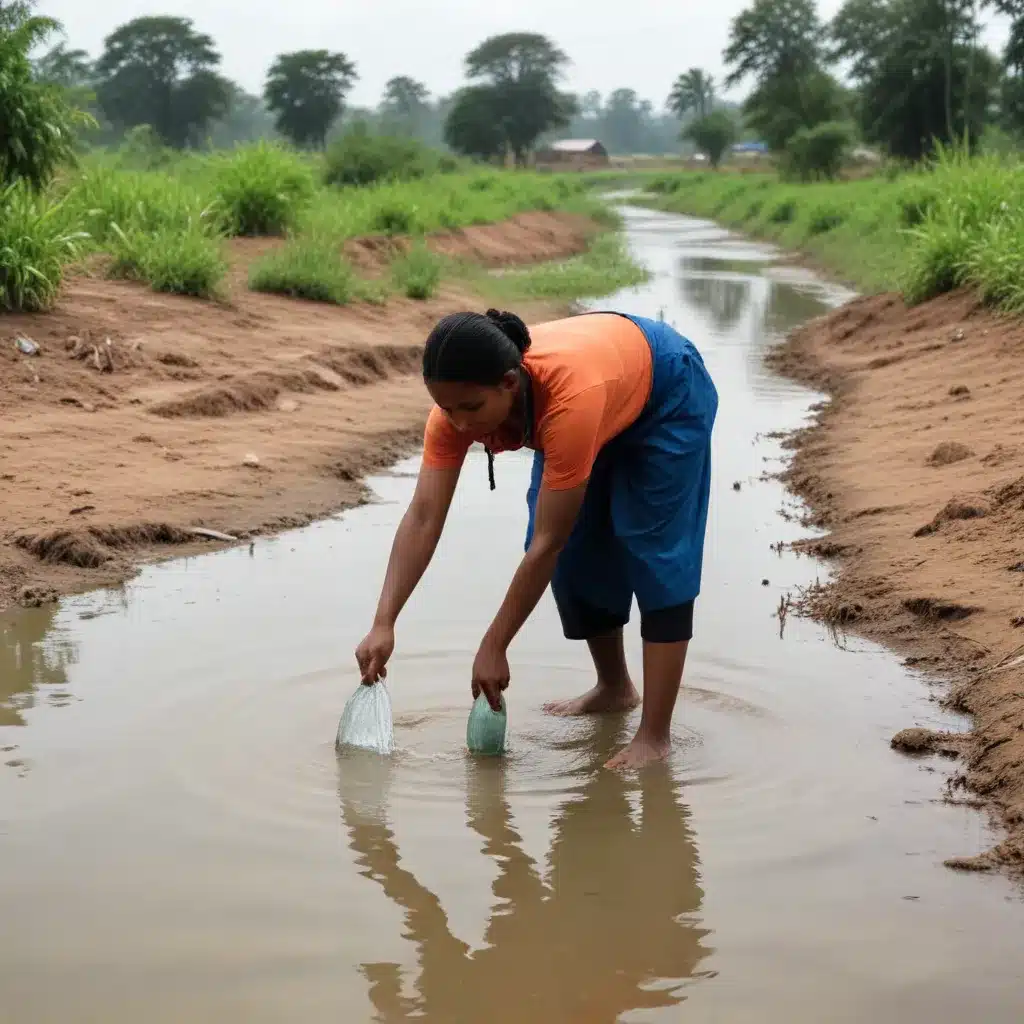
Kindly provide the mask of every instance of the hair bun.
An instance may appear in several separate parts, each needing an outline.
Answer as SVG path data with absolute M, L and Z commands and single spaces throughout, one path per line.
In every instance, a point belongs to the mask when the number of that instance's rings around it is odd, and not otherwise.
M 523 320 L 513 312 L 501 311 L 492 308 L 487 310 L 486 315 L 489 320 L 502 330 L 505 335 L 512 341 L 520 353 L 524 353 L 529 349 L 531 342 L 529 331 Z

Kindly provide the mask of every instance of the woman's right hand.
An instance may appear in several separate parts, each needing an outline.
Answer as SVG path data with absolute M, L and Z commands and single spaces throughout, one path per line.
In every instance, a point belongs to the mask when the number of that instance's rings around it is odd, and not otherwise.
M 382 625 L 375 625 L 357 648 L 355 654 L 362 676 L 361 682 L 366 685 L 372 685 L 385 678 L 387 674 L 386 665 L 395 647 L 394 628 Z

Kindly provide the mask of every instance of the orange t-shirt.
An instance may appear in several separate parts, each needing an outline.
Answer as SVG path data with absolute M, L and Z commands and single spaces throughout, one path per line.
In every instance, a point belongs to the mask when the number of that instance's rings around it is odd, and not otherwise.
M 573 488 L 588 479 L 594 460 L 602 447 L 636 420 L 646 404 L 652 381 L 651 349 L 640 327 L 621 315 L 600 313 L 570 317 L 530 327 L 531 343 L 523 363 L 532 380 L 534 413 L 534 447 L 544 453 L 543 486 L 555 490 Z M 473 442 L 485 443 L 495 452 L 511 449 L 496 437 L 475 437 L 459 431 L 436 404 L 429 415 L 425 431 L 423 463 L 434 468 L 459 468 Z

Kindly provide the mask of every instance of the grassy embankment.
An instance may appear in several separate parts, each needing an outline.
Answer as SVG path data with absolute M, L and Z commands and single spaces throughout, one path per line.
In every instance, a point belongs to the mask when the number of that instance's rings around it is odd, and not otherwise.
M 803 253 L 863 291 L 901 290 L 913 304 L 959 287 L 974 287 L 986 302 L 1008 312 L 1024 312 L 1024 163 L 997 157 L 966 158 L 960 155 L 944 155 L 928 167 L 891 177 L 882 176 L 854 181 L 816 184 L 789 184 L 767 174 L 686 173 L 658 178 L 639 201 L 655 208 L 705 217 Z
M 66 268 L 88 261 L 110 276 L 137 280 L 161 291 L 211 299 L 222 297 L 229 265 L 226 241 L 235 236 L 278 236 L 283 242 L 250 269 L 249 288 L 341 304 L 357 300 L 382 301 L 395 292 L 422 299 L 434 293 L 443 277 L 469 271 L 428 251 L 422 239 L 429 233 L 500 221 L 530 210 L 567 210 L 595 218 L 607 228 L 615 227 L 615 216 L 578 178 L 469 168 L 427 169 L 408 180 L 349 185 L 327 157 L 309 157 L 275 146 L 257 145 L 225 153 L 179 156 L 158 169 L 133 170 L 114 154 L 91 155 L 40 196 L 17 186 L 0 196 L 0 310 L 46 311 L 56 300 Z M 553 264 L 493 285 L 501 293 L 556 295 L 569 298 L 605 292 L 638 279 L 639 272 L 613 234 L 599 236 L 591 251 L 571 262 L 571 271 Z M 366 279 L 342 256 L 342 245 L 352 238 L 380 234 L 414 239 L 404 252 L 397 252 L 386 274 Z

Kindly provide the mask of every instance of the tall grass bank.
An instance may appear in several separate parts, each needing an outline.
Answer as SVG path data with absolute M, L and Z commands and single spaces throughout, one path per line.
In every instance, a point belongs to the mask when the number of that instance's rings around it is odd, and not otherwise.
M 708 218 L 811 256 L 814 260 L 864 291 L 900 290 L 913 304 L 963 286 L 976 288 L 985 302 L 1008 312 L 1024 312 L 1024 163 L 995 155 L 974 158 L 948 153 L 916 171 L 845 182 L 792 185 L 771 174 L 683 173 L 657 178 L 637 201 L 651 207 Z

